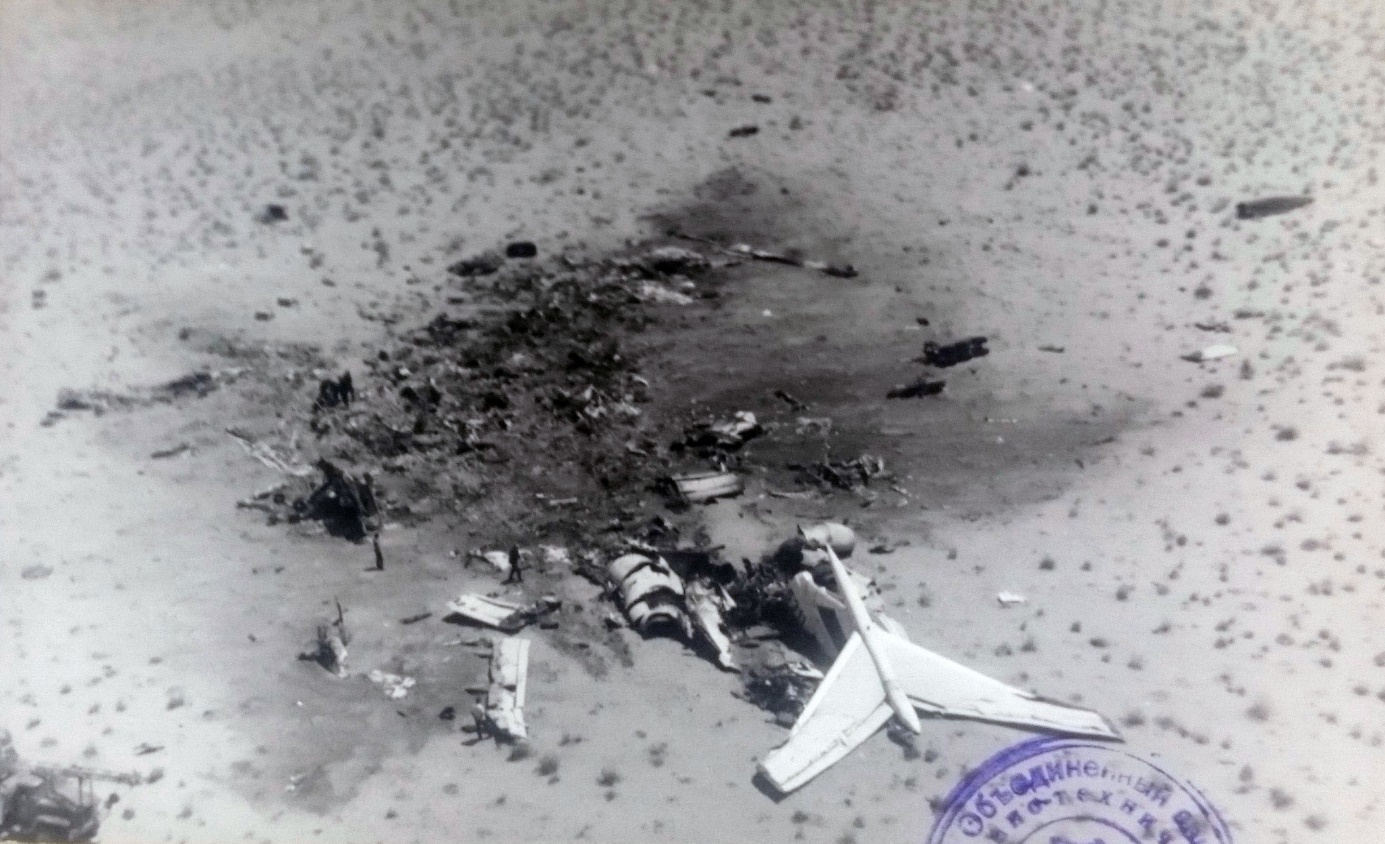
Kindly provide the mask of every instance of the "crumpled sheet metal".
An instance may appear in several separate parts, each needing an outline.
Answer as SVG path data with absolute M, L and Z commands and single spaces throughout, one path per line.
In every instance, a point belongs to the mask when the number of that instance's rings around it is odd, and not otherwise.
M 729 472 L 702 472 L 676 476 L 672 479 L 681 497 L 691 503 L 705 502 L 724 497 L 729 497 L 741 494 L 744 490 L 744 485 L 739 477 Z
M 512 566 L 508 552 L 499 550 L 475 552 L 470 557 L 483 561 L 498 573 L 507 576 L 511 573 Z
M 631 553 L 611 561 L 608 571 L 620 592 L 623 606 L 632 627 L 643 634 L 659 628 L 679 630 L 688 638 L 700 637 L 710 644 L 716 655 L 716 663 L 725 670 L 738 670 L 729 638 L 724 628 L 722 613 L 734 607 L 736 602 L 719 585 L 698 580 L 685 583 L 661 557 Z
M 502 630 L 513 627 L 518 623 L 522 628 L 523 624 L 520 618 L 524 607 L 520 604 L 475 594 L 464 594 L 447 604 L 448 610 L 476 622 Z
M 801 571 L 790 580 L 790 589 L 795 599 L 801 621 L 827 657 L 834 658 L 855 628 L 846 605 L 835 592 L 817 583 L 810 571 Z M 907 640 L 907 631 L 896 621 L 883 613 L 884 601 L 873 581 L 848 568 L 847 573 L 852 579 L 868 610 L 880 627 Z
M 723 670 L 739 671 L 731 647 L 731 643 L 723 628 L 722 612 L 734 608 L 735 602 L 720 587 L 693 581 L 686 586 L 685 601 L 691 616 L 691 620 L 697 631 L 716 651 L 718 664 Z
M 415 678 L 386 672 L 376 669 L 369 672 L 367 676 L 370 681 L 380 686 L 383 692 L 392 700 L 398 700 L 404 698 L 416 683 Z
M 486 716 L 497 731 L 514 740 L 525 740 L 529 736 L 523 713 L 526 695 L 528 662 L 530 643 L 528 639 L 506 638 L 495 641 L 490 666 L 490 686 L 487 693 Z

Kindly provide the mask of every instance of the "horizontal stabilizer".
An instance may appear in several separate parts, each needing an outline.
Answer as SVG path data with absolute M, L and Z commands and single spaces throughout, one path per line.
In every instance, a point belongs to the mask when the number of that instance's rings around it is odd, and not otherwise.
M 900 638 L 883 635 L 880 640 L 888 652 L 904 691 L 919 709 L 941 715 L 976 719 L 1064 734 L 1111 739 L 1120 739 L 1119 733 L 1104 717 L 1093 711 L 1050 701 L 1012 687 Z

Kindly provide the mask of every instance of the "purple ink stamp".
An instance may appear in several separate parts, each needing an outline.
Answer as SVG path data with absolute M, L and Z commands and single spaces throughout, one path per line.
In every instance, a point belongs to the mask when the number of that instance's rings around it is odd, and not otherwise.
M 1231 844 L 1230 831 L 1216 810 L 1198 790 L 1158 766 L 1115 745 L 1077 739 L 1045 737 L 1024 742 L 994 755 L 959 783 L 946 800 L 926 844 L 961 844 L 965 842 L 995 842 L 999 844 Z

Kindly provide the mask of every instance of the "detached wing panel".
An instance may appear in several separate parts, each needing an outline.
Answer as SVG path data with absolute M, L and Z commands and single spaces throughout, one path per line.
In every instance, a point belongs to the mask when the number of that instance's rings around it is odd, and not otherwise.
M 887 653 L 905 693 L 918 709 L 942 715 L 975 719 L 1066 734 L 1116 739 L 1121 736 L 1106 719 L 1096 712 L 1047 700 L 1007 685 L 898 637 L 882 635 L 878 638 Z
M 858 633 L 853 632 L 791 731 L 789 741 L 771 752 L 759 767 L 768 780 L 783 794 L 792 792 L 835 763 L 882 727 L 892 716 L 881 681 Z

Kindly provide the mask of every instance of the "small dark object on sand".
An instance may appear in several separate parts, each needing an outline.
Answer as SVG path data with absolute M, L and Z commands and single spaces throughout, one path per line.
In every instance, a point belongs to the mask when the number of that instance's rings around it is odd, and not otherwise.
M 507 245 L 505 249 L 505 257 L 512 259 L 527 259 L 536 257 L 538 253 L 537 246 L 533 242 L 527 241 L 516 241 Z
M 941 394 L 944 389 L 946 382 L 941 380 L 933 380 L 922 378 L 906 386 L 899 386 L 887 392 L 887 398 L 894 399 L 914 398 Z
M 256 216 L 257 221 L 266 224 L 288 221 L 288 215 L 284 206 L 277 204 L 267 204 Z
M 790 467 L 800 471 L 808 481 L 845 490 L 850 490 L 863 486 L 867 486 L 872 479 L 885 474 L 885 465 L 882 458 L 866 454 L 862 454 L 855 459 L 837 462 L 823 461 L 808 465 L 790 464 Z
M 929 341 L 924 344 L 924 355 L 922 361 L 930 366 L 946 368 L 989 354 L 986 337 L 974 337 L 943 345 Z
M 1256 219 L 1268 216 L 1285 213 L 1305 206 L 1313 202 L 1313 198 L 1306 196 L 1277 196 L 1237 203 L 1236 208 L 1237 219 L 1244 220 Z
M 161 393 L 170 398 L 178 398 L 188 395 L 205 396 L 217 388 L 216 378 L 210 372 L 200 371 L 186 375 L 168 382 L 158 388 L 157 392 Z
M 321 382 L 318 395 L 314 406 L 315 410 L 335 407 L 339 405 L 349 407 L 355 397 L 354 385 L 351 373 L 347 370 L 337 380 L 327 379 Z
M 438 717 L 442 720 L 446 721 L 450 721 L 454 720 L 456 716 L 456 712 L 454 706 L 447 706 L 441 710 Z
M 800 411 L 806 409 L 807 405 L 783 389 L 773 391 L 773 396 L 788 404 L 793 411 Z
M 448 273 L 462 277 L 471 277 L 488 275 L 497 272 L 504 263 L 504 258 L 497 252 L 485 252 L 474 256 L 460 260 L 447 268 Z
M 754 125 L 747 125 L 734 128 L 729 132 L 729 137 L 736 138 L 740 138 L 752 136 L 756 134 L 760 131 L 758 126 Z

